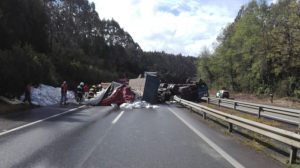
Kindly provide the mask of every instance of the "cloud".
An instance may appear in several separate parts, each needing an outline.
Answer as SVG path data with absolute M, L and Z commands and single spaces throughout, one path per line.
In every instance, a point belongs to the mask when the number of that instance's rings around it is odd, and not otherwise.
M 213 1 L 209 0 L 91 0 L 96 3 L 96 8 L 99 14 L 100 18 L 104 18 L 109 19 L 114 18 L 133 38 L 141 47 L 145 51 L 163 51 L 170 53 L 197 56 L 204 46 L 212 48 L 212 44 L 225 26 L 233 21 L 241 5 L 245 4 L 250 0 L 230 0 L 232 1 L 217 0 Z

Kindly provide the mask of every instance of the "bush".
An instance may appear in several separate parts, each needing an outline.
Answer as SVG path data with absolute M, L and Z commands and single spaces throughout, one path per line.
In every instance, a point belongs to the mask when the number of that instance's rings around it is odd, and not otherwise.
M 300 90 L 294 90 L 294 95 L 298 98 L 300 98 Z
M 264 87 L 261 86 L 257 88 L 256 94 L 259 95 L 264 94 L 264 89 L 265 91 Z
M 266 95 L 269 95 L 271 93 L 271 89 L 268 87 L 266 87 L 264 91 L 265 96 Z
M 0 75 L 2 79 L 0 85 L 0 95 L 18 96 L 22 93 L 25 87 L 28 83 L 36 84 L 44 82 L 52 82 L 54 79 L 54 69 L 51 63 L 45 55 L 40 53 L 35 52 L 30 45 L 26 45 L 22 47 L 20 45 L 16 45 L 10 50 L 0 50 Z

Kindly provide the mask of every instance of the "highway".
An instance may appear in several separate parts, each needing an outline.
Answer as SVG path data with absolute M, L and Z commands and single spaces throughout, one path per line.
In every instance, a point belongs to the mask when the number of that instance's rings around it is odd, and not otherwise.
M 229 167 L 269 167 L 276 168 L 285 166 L 270 158 L 243 145 L 230 136 L 223 134 L 207 125 L 199 116 L 175 104 L 169 105 L 162 105 L 157 109 L 138 109 L 128 110 L 114 109 L 111 107 L 84 107 L 79 109 L 68 111 L 70 112 L 45 120 L 41 120 L 55 114 L 60 114 L 75 107 L 65 108 L 56 107 L 46 110 L 42 108 L 34 109 L 36 111 L 28 114 L 35 119 L 23 121 L 22 119 L 15 120 L 11 117 L 2 118 L 1 122 L 14 123 L 17 121 L 18 125 L 7 124 L 11 126 L 4 131 L 31 123 L 37 120 L 41 121 L 33 125 L 26 126 L 4 134 L 0 136 L 0 167 L 31 168 L 49 167 L 52 168 L 79 168 L 83 167 L 92 168 L 107 168 L 111 167 L 116 168 L 149 168 L 166 168 L 170 167 L 174 168 L 193 167 L 214 168 Z M 51 115 L 47 116 L 41 115 L 37 117 L 31 114 L 44 114 L 49 111 L 53 111 Z

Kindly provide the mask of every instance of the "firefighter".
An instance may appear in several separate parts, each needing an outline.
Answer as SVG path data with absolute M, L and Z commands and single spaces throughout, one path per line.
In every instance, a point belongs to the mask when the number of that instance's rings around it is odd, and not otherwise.
M 90 88 L 89 93 L 89 98 L 95 97 L 94 96 L 96 90 L 96 86 L 94 85 Z
M 81 103 L 83 99 L 83 88 L 84 84 L 82 81 L 77 87 L 76 94 L 77 92 L 77 102 Z

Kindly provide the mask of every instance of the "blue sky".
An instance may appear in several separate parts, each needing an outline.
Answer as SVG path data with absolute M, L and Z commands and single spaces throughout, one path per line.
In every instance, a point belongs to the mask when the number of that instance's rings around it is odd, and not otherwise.
M 113 18 L 118 21 L 121 27 L 131 35 L 136 42 L 138 42 L 141 47 L 144 51 L 164 51 L 168 53 L 198 56 L 205 46 L 206 47 L 212 50 L 217 37 L 221 32 L 224 27 L 233 21 L 238 11 L 242 5 L 246 4 L 251 0 L 90 0 L 96 3 L 96 10 L 98 11 L 100 18 L 110 19 Z M 275 0 L 268 0 L 269 3 L 275 3 Z

